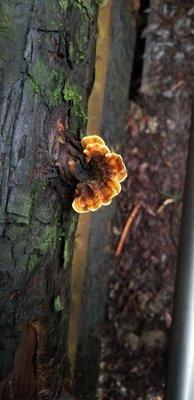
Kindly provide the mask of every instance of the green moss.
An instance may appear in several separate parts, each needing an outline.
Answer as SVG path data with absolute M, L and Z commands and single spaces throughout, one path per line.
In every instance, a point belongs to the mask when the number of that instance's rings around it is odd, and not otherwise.
M 76 228 L 78 219 L 78 215 L 72 210 L 70 217 L 70 222 L 68 226 L 67 227 L 65 234 L 65 239 L 66 237 L 64 248 L 64 268 L 67 268 L 71 260 L 73 251 L 73 240 L 75 233 Z
M 0 5 L 0 34 L 5 37 L 9 37 L 11 36 L 11 32 L 10 31 L 12 26 L 11 17 L 11 11 L 9 6 L 7 5 L 9 4 L 4 4 Z
M 91 0 L 59 0 L 59 4 L 62 10 L 66 11 L 69 5 L 70 5 L 78 9 L 88 18 L 90 18 L 92 14 L 92 10 L 93 10 L 92 6 L 93 6 L 96 5 L 91 2 Z M 98 4 L 99 0 L 96 0 L 96 4 Z M 92 3 L 92 5 L 90 4 Z
M 33 271 L 35 270 L 39 263 L 39 259 L 37 255 L 35 254 L 31 254 L 29 258 L 28 265 L 28 270 Z
M 28 82 L 31 87 L 32 91 L 36 94 L 39 94 L 40 92 L 40 87 L 38 83 L 33 77 L 29 77 L 29 78 Z
M 47 186 L 48 182 L 46 179 L 40 179 L 34 184 L 33 193 L 33 197 L 35 201 L 41 193 L 42 194 Z
M 82 97 L 78 92 L 78 90 L 74 87 L 68 84 L 67 84 L 64 89 L 63 93 L 65 101 L 70 102 L 68 101 L 72 101 L 74 106 L 77 108 L 79 108 L 82 101 Z
M 42 255 L 46 255 L 48 253 L 53 252 L 56 246 L 57 240 L 57 226 L 55 225 L 53 226 L 46 226 L 41 233 L 39 238 L 38 239 L 38 249 Z
M 61 8 L 62 8 L 65 12 L 69 4 L 69 0 L 59 0 L 59 4 Z
M 63 298 L 59 295 L 57 295 L 54 299 L 54 309 L 56 312 L 60 312 L 60 311 L 64 310 L 65 306 L 65 304 Z
M 42 93 L 46 99 L 49 104 L 53 106 L 58 106 L 63 102 L 62 95 L 62 91 L 64 84 L 64 78 L 63 73 L 59 70 L 54 69 L 50 69 L 43 61 L 39 59 L 34 65 L 29 72 L 30 76 L 29 82 L 32 90 L 35 94 Z
M 38 7 L 36 7 L 36 18 L 40 25 L 43 30 L 54 30 L 58 31 L 63 30 L 64 26 L 64 17 L 63 12 L 59 13 L 59 4 L 61 5 L 65 4 L 65 0 L 43 0 L 45 1 L 40 1 Z M 63 11 L 62 8 L 61 11 Z
M 55 85 L 55 87 L 50 93 L 51 104 L 55 106 L 57 106 L 61 104 L 62 100 L 62 91 L 64 83 L 64 79 L 62 74 L 58 71 L 53 71 L 52 81 Z
M 74 6 L 76 7 L 84 13 L 87 17 L 91 18 L 92 16 L 93 11 L 94 11 L 96 6 L 98 6 L 104 1 L 102 0 L 71 0 Z
M 59 227 L 57 223 L 56 224 L 44 225 L 40 224 L 39 221 L 33 221 L 33 225 L 30 228 L 30 241 L 28 241 L 27 248 L 27 253 L 31 255 L 32 254 L 36 253 L 39 257 L 53 254 L 57 245 L 57 242 L 59 238 L 59 232 L 58 234 Z M 32 267 L 33 265 L 33 261 L 35 260 L 32 260 Z
M 80 25 L 77 29 L 72 40 L 69 45 L 69 57 L 72 64 L 77 63 L 77 64 L 83 61 L 87 50 L 88 42 L 88 24 L 83 24 L 85 23 L 81 24 Z
M 79 89 L 76 87 L 69 84 L 66 84 L 63 91 L 63 97 L 65 101 L 70 103 L 71 110 L 75 117 L 80 119 L 82 123 L 87 121 L 87 117 L 85 112 L 84 112 L 82 104 L 83 102 L 83 98 L 79 92 Z
M 74 6 L 78 8 L 81 11 L 88 17 L 91 17 L 92 8 L 91 7 L 90 0 L 73 0 L 72 2 Z

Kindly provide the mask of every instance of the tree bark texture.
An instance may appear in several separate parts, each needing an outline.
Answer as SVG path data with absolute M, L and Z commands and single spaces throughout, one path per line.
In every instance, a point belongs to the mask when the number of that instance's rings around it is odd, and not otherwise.
M 0 400 L 64 399 L 69 385 L 69 365 L 67 345 L 67 334 L 70 298 L 70 268 L 77 217 L 71 207 L 72 188 L 61 179 L 57 166 L 60 162 L 64 140 L 68 140 L 72 146 L 76 146 L 85 129 L 87 100 L 92 86 L 94 72 L 95 38 L 97 6 L 97 0 L 4 0 L 0 5 L 0 141 Z

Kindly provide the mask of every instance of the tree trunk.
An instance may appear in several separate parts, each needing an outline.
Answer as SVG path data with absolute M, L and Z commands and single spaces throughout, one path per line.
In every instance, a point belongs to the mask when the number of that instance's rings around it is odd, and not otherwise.
M 84 133 L 86 122 L 86 111 L 87 99 L 91 89 L 94 72 L 95 39 L 97 4 L 98 0 L 22 0 L 3 0 L 0 6 L 0 88 L 1 103 L 0 112 L 0 295 L 0 400 L 64 399 L 69 386 L 69 365 L 67 343 L 67 334 L 70 298 L 70 270 L 74 236 L 77 220 L 77 216 L 71 208 L 72 187 L 61 179 L 57 165 L 60 165 L 64 144 L 67 140 L 73 148 L 79 146 L 80 135 Z

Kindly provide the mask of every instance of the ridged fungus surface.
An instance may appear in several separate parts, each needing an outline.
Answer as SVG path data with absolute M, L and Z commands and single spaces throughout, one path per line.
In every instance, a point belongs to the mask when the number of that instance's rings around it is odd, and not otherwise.
M 78 183 L 75 193 L 75 197 L 72 206 L 75 211 L 79 213 L 85 213 L 91 211 L 95 211 L 102 206 L 109 205 L 114 197 L 121 191 L 121 187 L 120 183 L 127 177 L 127 171 L 121 156 L 115 153 L 111 152 L 109 148 L 105 144 L 102 138 L 96 135 L 84 137 L 81 142 L 86 163 L 88 167 L 89 174 L 86 180 Z

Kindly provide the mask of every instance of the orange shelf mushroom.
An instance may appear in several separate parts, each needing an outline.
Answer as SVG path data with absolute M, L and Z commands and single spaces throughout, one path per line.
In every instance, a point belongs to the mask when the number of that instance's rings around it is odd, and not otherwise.
M 75 211 L 79 213 L 85 213 L 91 211 L 95 211 L 102 206 L 109 205 L 114 197 L 121 191 L 121 187 L 120 183 L 127 177 L 127 172 L 121 156 L 115 153 L 111 152 L 109 148 L 105 144 L 102 138 L 96 135 L 87 136 L 82 139 L 81 143 L 85 157 L 86 164 L 88 165 L 90 173 L 86 181 L 79 182 L 76 189 L 75 196 L 72 206 Z
M 105 144 L 103 139 L 95 134 L 91 136 L 87 136 L 82 139 L 81 143 L 86 162 L 89 168 L 90 174 L 86 181 L 78 183 L 75 194 L 75 198 L 72 205 L 74 210 L 79 213 L 85 213 L 91 211 L 95 211 L 102 206 L 109 205 L 114 197 L 121 191 L 121 187 L 120 183 L 127 177 L 127 173 L 126 168 L 121 156 L 115 153 L 111 153 L 110 149 Z

